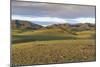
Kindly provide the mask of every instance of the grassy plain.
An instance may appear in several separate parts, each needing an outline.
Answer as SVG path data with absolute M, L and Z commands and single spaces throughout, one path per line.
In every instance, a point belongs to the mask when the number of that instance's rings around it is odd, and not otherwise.
M 15 65 L 22 65 L 39 64 L 44 64 L 59 63 L 72 62 L 89 61 L 95 61 L 96 57 L 95 59 L 96 55 L 95 51 L 96 49 L 95 40 L 92 35 L 95 34 L 95 31 L 83 31 L 75 32 L 76 35 L 70 34 L 70 33 L 66 31 L 62 31 L 61 29 L 50 29 L 46 30 L 35 30 L 37 31 L 31 30 L 13 30 L 12 33 L 13 38 L 12 43 L 13 43 L 12 46 L 12 58 L 11 58 L 14 66 Z

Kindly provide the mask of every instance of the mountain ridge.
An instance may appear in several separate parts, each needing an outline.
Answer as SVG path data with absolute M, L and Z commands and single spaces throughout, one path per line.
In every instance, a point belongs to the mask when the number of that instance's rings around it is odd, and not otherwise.
M 91 23 L 75 23 L 77 24 L 64 23 L 60 24 L 62 23 L 56 24 L 54 24 L 46 26 L 45 27 L 41 25 L 27 21 L 16 20 L 12 20 L 12 28 L 17 29 L 31 29 L 35 30 L 42 29 L 57 29 L 55 28 L 61 29 L 66 31 L 68 29 L 75 30 L 79 31 L 77 30 L 92 30 L 93 29 L 94 31 L 95 27 L 95 24 Z

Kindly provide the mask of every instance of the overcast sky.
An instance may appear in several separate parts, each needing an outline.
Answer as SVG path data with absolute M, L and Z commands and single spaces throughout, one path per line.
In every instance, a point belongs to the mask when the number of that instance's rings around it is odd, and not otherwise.
M 27 2 L 20 2 L 12 1 L 12 17 L 13 21 L 15 19 L 20 20 L 24 20 L 31 21 L 31 22 L 43 25 L 45 25 L 59 23 L 81 23 L 79 22 L 83 23 L 87 22 L 91 23 L 95 23 L 95 7 L 93 6 L 87 6 L 75 5 L 71 5 L 65 4 L 67 5 L 61 4 L 53 4 L 43 3 Z

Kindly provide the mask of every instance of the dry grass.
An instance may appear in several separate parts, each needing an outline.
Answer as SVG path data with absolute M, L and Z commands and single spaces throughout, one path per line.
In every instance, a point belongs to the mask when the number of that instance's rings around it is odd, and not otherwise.
M 95 61 L 96 54 L 95 51 L 96 47 L 95 49 L 95 41 L 93 40 L 86 39 L 88 40 L 59 40 L 43 41 L 38 41 L 23 43 L 13 44 L 12 47 L 12 61 L 14 65 L 24 65 L 37 64 L 41 64 L 56 63 L 72 62 L 88 61 Z

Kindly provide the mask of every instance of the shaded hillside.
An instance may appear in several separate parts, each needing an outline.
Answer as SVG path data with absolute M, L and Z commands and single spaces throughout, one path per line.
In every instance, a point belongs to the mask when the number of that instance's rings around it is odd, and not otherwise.
M 95 30 L 95 24 L 89 23 L 79 23 L 74 25 L 70 25 L 72 28 L 72 30 L 80 31 L 89 30 Z
M 34 29 L 34 30 L 38 29 L 43 28 L 43 26 L 36 24 L 26 21 L 17 20 L 13 20 L 12 23 L 12 28 L 15 29 Z
M 95 24 L 87 23 L 83 23 L 71 24 L 65 23 L 67 24 L 56 24 L 45 27 L 48 29 L 49 29 L 53 28 L 51 29 L 59 28 L 65 31 L 71 30 L 72 31 L 78 31 L 91 30 L 95 30 Z

